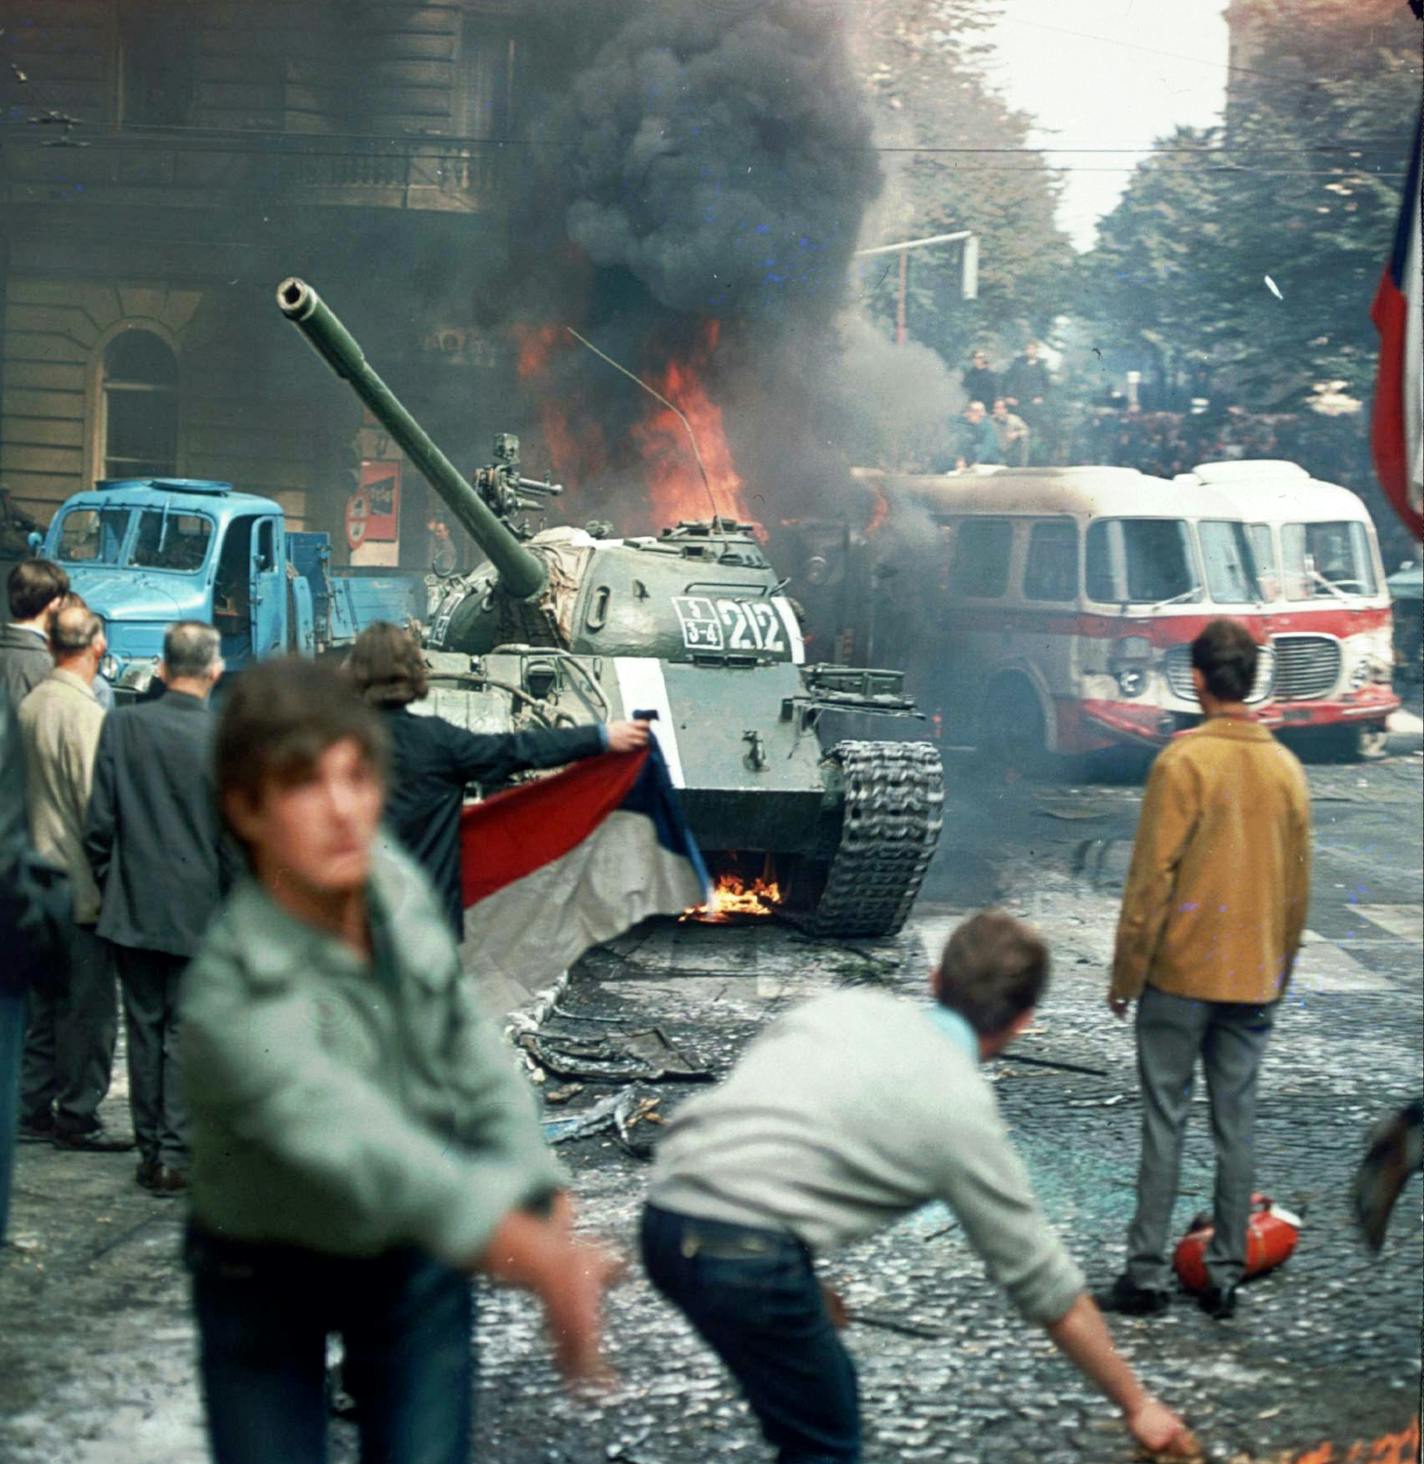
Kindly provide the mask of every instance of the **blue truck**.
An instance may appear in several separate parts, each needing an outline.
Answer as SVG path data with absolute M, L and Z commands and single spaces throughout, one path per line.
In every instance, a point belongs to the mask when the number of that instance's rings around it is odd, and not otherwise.
M 104 480 L 64 501 L 45 534 L 40 552 L 64 566 L 74 588 L 106 622 L 109 650 L 102 671 L 121 698 L 143 694 L 160 659 L 165 628 L 179 618 L 208 621 L 219 629 L 227 668 L 236 671 L 252 659 L 288 653 L 318 656 L 348 647 L 363 628 L 379 619 L 401 624 L 426 618 L 427 594 L 424 577 L 410 572 L 333 568 L 330 537 L 326 533 L 289 531 L 281 506 L 271 499 L 238 491 L 228 482 L 164 477 Z

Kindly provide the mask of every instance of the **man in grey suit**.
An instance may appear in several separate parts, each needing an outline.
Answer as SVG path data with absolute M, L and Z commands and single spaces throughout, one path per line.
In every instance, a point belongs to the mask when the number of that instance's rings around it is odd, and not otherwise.
M 64 569 L 50 561 L 35 559 L 21 562 L 12 570 L 7 583 L 10 622 L 0 628 L 0 684 L 15 708 L 32 689 L 49 676 L 53 662 L 48 640 L 49 622 L 69 589 L 69 581 Z
M 202 622 L 184 621 L 168 627 L 160 673 L 166 689 L 162 698 L 119 708 L 103 725 L 83 845 L 103 897 L 97 931 L 116 953 L 123 997 L 131 1111 L 140 1157 L 135 1181 L 156 1196 L 178 1195 L 187 1187 L 188 1123 L 177 1067 L 177 994 L 183 970 L 197 950 L 231 872 L 224 868 L 210 752 L 212 727 L 207 698 L 223 670 L 218 630 Z

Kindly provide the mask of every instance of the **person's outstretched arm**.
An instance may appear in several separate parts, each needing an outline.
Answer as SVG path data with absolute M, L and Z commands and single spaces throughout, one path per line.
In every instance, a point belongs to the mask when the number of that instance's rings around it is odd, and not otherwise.
M 1148 1451 L 1188 1457 L 1198 1452 L 1198 1445 L 1184 1421 L 1146 1391 L 1128 1364 L 1115 1349 L 1100 1311 L 1089 1295 L 1083 1291 L 1059 1320 L 1047 1324 L 1045 1329 L 1057 1348 L 1120 1409 L 1135 1440 Z

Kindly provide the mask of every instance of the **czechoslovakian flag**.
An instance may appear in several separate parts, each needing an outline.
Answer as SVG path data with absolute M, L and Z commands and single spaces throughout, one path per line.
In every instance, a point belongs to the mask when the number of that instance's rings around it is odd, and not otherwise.
M 1387 496 L 1415 538 L 1424 538 L 1424 394 L 1421 378 L 1421 254 L 1420 250 L 1421 154 L 1424 149 L 1424 116 L 1421 112 L 1392 253 L 1381 278 L 1370 314 L 1381 338 L 1371 437 L 1376 472 Z
M 466 911 L 466 933 L 482 970 L 532 989 L 554 978 L 591 946 L 613 938 L 652 914 L 676 914 L 709 898 L 710 884 L 702 857 L 691 836 L 655 739 L 634 753 L 608 753 L 577 762 L 561 773 L 500 793 L 462 810 L 462 894 Z

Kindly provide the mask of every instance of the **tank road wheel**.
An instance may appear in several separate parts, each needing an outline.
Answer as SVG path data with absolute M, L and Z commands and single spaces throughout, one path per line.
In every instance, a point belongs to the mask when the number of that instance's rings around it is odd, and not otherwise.
M 930 743 L 842 741 L 830 750 L 826 760 L 838 771 L 844 798 L 840 840 L 826 873 L 825 884 L 810 926 L 814 934 L 847 937 L 889 936 L 899 931 L 907 918 L 934 853 L 942 823 L 943 771 L 938 752 Z
M 991 686 L 986 696 L 981 715 L 978 745 L 982 755 L 996 765 L 1013 767 L 1025 772 L 1044 769 L 1048 761 L 1048 753 L 1045 721 L 1038 697 L 1030 684 L 1019 675 L 1002 679 Z

